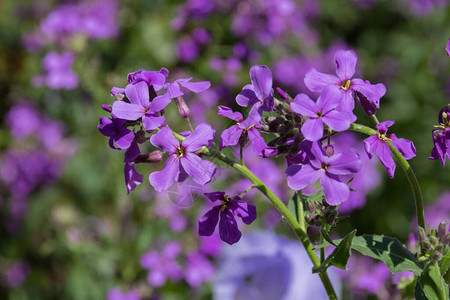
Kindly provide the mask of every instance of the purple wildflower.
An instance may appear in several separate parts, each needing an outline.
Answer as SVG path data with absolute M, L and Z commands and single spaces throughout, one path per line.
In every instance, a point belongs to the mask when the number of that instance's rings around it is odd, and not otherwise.
M 26 279 L 30 271 L 30 267 L 28 263 L 24 261 L 16 261 L 11 267 L 4 271 L 4 279 L 8 286 L 14 288 L 18 287 L 22 285 Z
M 450 37 L 446 46 L 446 51 L 448 56 L 450 56 Z
M 196 288 L 200 287 L 202 283 L 209 280 L 213 277 L 215 269 L 212 263 L 205 256 L 200 253 L 196 252 L 188 253 L 186 259 L 185 279 L 191 287 Z
M 355 68 L 357 61 L 357 56 L 355 52 L 350 50 L 340 50 L 335 53 L 336 71 L 337 76 L 321 73 L 313 69 L 306 74 L 304 81 L 309 90 L 313 92 L 322 92 L 326 86 L 332 86 L 335 94 L 340 97 L 341 101 L 337 109 L 343 111 L 353 111 L 354 107 L 354 101 L 353 92 L 357 91 L 364 95 L 370 103 L 374 104 L 379 109 L 379 100 L 386 92 L 386 87 L 382 84 L 378 84 L 374 85 L 367 81 L 360 79 L 352 79 L 355 72 Z
M 249 140 L 253 147 L 253 150 L 256 155 L 262 155 L 262 151 L 267 147 L 263 138 L 258 130 L 262 127 L 259 118 L 253 112 L 253 116 L 249 115 L 249 116 L 244 122 L 242 114 L 238 112 L 234 112 L 229 108 L 225 106 L 219 106 L 218 108 L 219 110 L 218 115 L 229 118 L 237 122 L 238 123 L 223 131 L 220 137 L 220 150 L 226 147 L 237 145 L 242 139 L 244 137 L 244 143 L 248 136 Z
M 128 194 L 132 191 L 139 185 L 143 182 L 143 175 L 139 174 L 135 169 L 134 164 L 133 162 L 127 162 L 129 163 L 125 163 L 124 170 L 125 178 L 125 182 L 127 190 L 127 194 Z
M 388 127 L 391 127 L 394 123 L 394 121 L 384 121 L 384 122 L 377 124 L 376 127 L 378 131 L 378 134 L 369 137 L 364 140 L 364 145 L 366 152 L 371 160 L 375 152 L 383 166 L 390 177 L 393 178 L 394 176 L 396 165 L 393 159 L 391 150 L 389 145 L 386 141 L 391 141 L 392 145 L 402 154 L 404 158 L 408 160 L 416 156 L 416 150 L 413 143 L 411 141 L 401 138 L 397 138 L 395 134 L 386 134 Z
M 162 110 L 170 103 L 171 99 L 167 94 L 159 96 L 156 96 L 150 103 L 149 90 L 146 82 L 141 81 L 134 84 L 129 84 L 126 88 L 126 95 L 131 103 L 127 103 L 123 101 L 114 101 L 112 108 L 112 114 L 121 119 L 134 121 L 142 117 L 142 122 L 144 127 L 147 131 L 151 131 L 163 125 L 165 121 L 164 116 L 159 116 L 158 112 Z
M 65 89 L 70 90 L 76 88 L 78 85 L 78 78 L 76 74 L 72 69 L 72 67 L 75 57 L 73 53 L 67 51 L 60 54 L 53 52 L 49 52 L 44 58 L 43 63 L 43 67 L 46 72 L 45 79 L 46 85 L 53 89 Z
M 199 93 L 204 91 L 208 89 L 211 85 L 212 84 L 208 81 L 196 82 L 191 82 L 189 81 L 193 78 L 191 77 L 189 78 L 185 78 L 176 80 L 172 83 L 166 83 L 165 87 L 171 98 L 176 98 L 184 95 L 184 93 L 180 90 L 180 86 L 185 88 L 195 93 Z
M 273 95 L 274 93 L 272 86 L 272 74 L 269 68 L 264 65 L 256 65 L 251 67 L 250 72 L 250 76 L 252 84 L 244 86 L 242 90 L 236 98 L 236 102 L 241 106 L 246 107 L 251 106 L 257 109 L 258 111 L 260 107 L 264 111 L 273 111 L 274 101 Z
M 161 171 L 151 173 L 149 177 L 150 184 L 159 192 L 167 190 L 172 184 L 175 179 L 181 175 L 187 174 L 196 182 L 203 185 L 210 182 L 216 170 L 215 165 L 211 162 L 202 159 L 194 152 L 199 151 L 201 147 L 209 145 L 214 139 L 215 130 L 207 123 L 202 123 L 195 128 L 194 132 L 187 137 L 180 143 L 174 136 L 170 128 L 164 127 L 156 134 L 149 139 L 153 145 L 160 148 L 169 153 L 169 156 L 164 167 Z
M 135 136 L 133 132 L 123 126 L 126 120 L 114 118 L 112 119 L 105 117 L 100 117 L 98 126 L 98 130 L 105 136 L 110 137 L 109 144 L 112 149 L 126 149 L 130 147 L 133 141 Z
M 110 289 L 107 294 L 107 300 L 140 300 L 141 298 L 139 292 L 136 290 L 130 290 L 127 292 L 122 292 L 121 288 L 115 287 L 111 289 Z
M 291 105 L 292 110 L 297 113 L 308 118 L 301 128 L 301 132 L 306 139 L 312 141 L 318 141 L 323 135 L 324 124 L 336 131 L 343 131 L 349 128 L 351 123 L 355 121 L 356 117 L 350 112 L 340 112 L 335 109 L 339 104 L 341 100 L 338 95 L 335 94 L 332 87 L 327 87 L 323 92 L 316 102 L 312 100 L 305 94 L 301 94 L 297 95 Z
M 127 77 L 129 84 L 136 84 L 143 81 L 144 82 L 149 86 L 152 86 L 155 91 L 159 91 L 164 86 L 165 80 L 168 74 L 168 70 L 164 68 L 163 68 L 159 71 L 148 71 L 141 69 L 137 71 L 128 74 Z
M 148 283 L 155 287 L 159 287 L 164 285 L 166 283 L 167 279 L 178 280 L 182 278 L 182 270 L 180 266 L 176 261 L 176 259 L 182 249 L 179 243 L 175 241 L 173 241 L 166 244 L 160 253 L 154 250 L 150 250 L 141 256 L 140 261 L 140 265 L 144 268 L 150 270 L 147 277 Z
M 241 198 L 237 196 L 230 198 L 223 192 L 204 193 L 205 195 L 212 202 L 219 200 L 221 201 L 220 205 L 215 206 L 199 219 L 199 236 L 211 236 L 214 232 L 218 222 L 219 222 L 219 231 L 221 239 L 230 245 L 238 242 L 242 235 L 238 228 L 236 220 L 236 216 L 241 218 L 244 223 L 248 225 L 252 223 L 256 218 L 256 207 L 241 200 Z M 219 220 L 219 214 L 220 216 L 220 223 Z
M 348 199 L 350 195 L 350 189 L 340 176 L 347 175 L 351 175 L 358 172 L 361 166 L 361 161 L 357 152 L 353 149 L 347 150 L 339 154 L 328 157 L 317 142 L 313 142 L 308 153 L 308 162 L 301 165 L 295 164 L 288 167 L 286 171 L 288 186 L 295 190 L 301 190 L 316 181 L 319 180 L 323 190 L 327 203 L 334 206 L 338 205 Z
M 440 110 L 438 121 L 439 119 L 439 124 L 436 129 L 432 130 L 432 136 L 434 145 L 430 159 L 435 160 L 440 159 L 444 168 L 445 166 L 446 158 L 450 158 L 450 106 L 447 106 Z

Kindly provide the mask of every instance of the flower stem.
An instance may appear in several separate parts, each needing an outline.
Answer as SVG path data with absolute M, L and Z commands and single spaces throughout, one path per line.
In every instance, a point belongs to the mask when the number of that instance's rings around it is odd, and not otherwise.
M 282 214 L 293 229 L 303 245 L 314 266 L 320 266 L 320 260 L 313 248 L 312 244 L 309 240 L 305 231 L 283 202 L 253 173 L 245 166 L 241 165 L 217 150 L 208 147 L 202 151 L 202 152 L 220 160 L 226 163 L 252 182 L 252 184 L 264 194 Z M 318 273 L 330 299 L 337 299 L 337 296 L 326 271 Z
M 386 141 L 390 147 L 390 148 L 407 177 L 414 195 L 417 217 L 418 225 L 425 229 L 425 223 L 423 203 L 423 197 L 421 191 L 420 186 L 413 170 L 410 165 L 407 161 L 397 149 L 395 149 L 390 141 Z M 371 136 L 377 134 L 375 130 L 366 126 L 354 123 L 350 125 L 350 130 L 361 133 Z

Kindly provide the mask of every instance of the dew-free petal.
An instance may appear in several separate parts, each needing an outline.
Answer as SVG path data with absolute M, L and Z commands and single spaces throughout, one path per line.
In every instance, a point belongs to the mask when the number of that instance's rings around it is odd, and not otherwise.
M 242 134 L 243 130 L 238 125 L 234 125 L 229 128 L 224 130 L 220 136 L 220 142 L 219 149 L 221 150 L 226 147 L 237 145 Z
M 350 194 L 350 190 L 346 183 L 340 181 L 338 177 L 329 173 L 327 176 L 322 176 L 320 179 L 320 183 L 322 187 L 326 201 L 329 204 L 335 206 L 348 199 Z
M 198 232 L 200 236 L 211 236 L 214 232 L 218 222 L 219 218 L 219 214 L 221 206 L 217 205 L 219 206 L 215 206 L 210 210 L 203 215 L 199 220 L 199 227 Z
M 293 165 L 289 166 L 286 170 L 287 181 L 288 185 L 291 189 L 298 190 L 302 190 L 302 189 L 318 180 L 320 177 L 324 175 L 323 171 L 315 169 L 307 164 L 302 165 Z
M 310 119 L 306 120 L 301 129 L 301 131 L 306 140 L 312 141 L 316 141 L 320 139 L 323 135 L 323 122 L 321 118 L 308 118 Z
M 304 82 L 308 89 L 313 92 L 322 92 L 322 91 L 325 87 L 330 85 L 339 86 L 340 84 L 340 79 L 336 76 L 323 73 L 319 72 L 314 69 L 312 69 L 306 73 L 304 80 Z
M 213 129 L 212 128 L 210 124 L 205 123 L 201 123 L 195 128 L 194 132 L 187 137 L 182 143 L 182 144 L 186 149 L 187 151 L 192 152 L 198 151 L 201 147 L 209 145 L 212 140 L 213 142 L 214 138 L 215 130 Z
M 115 101 L 112 106 L 112 114 L 116 116 L 118 118 L 126 120 L 136 120 L 143 116 L 145 114 L 144 111 L 145 108 L 140 105 L 129 103 L 128 103 L 121 101 Z
M 331 157 L 327 171 L 328 172 L 335 175 L 348 175 L 359 172 L 361 166 L 361 162 L 360 158 L 358 154 L 355 150 L 350 149 L 343 152 L 335 156 L 336 157 Z
M 164 167 L 161 171 L 154 172 L 149 175 L 149 181 L 156 191 L 160 192 L 165 191 L 171 186 L 177 175 L 179 171 L 179 159 L 174 155 L 170 155 L 167 160 Z
M 338 50 L 335 55 L 336 71 L 336 73 L 338 76 L 342 81 L 351 79 L 354 74 L 357 61 L 357 56 L 355 52 L 351 50 Z
M 220 213 L 219 231 L 220 237 L 220 238 L 227 243 L 231 245 L 239 241 L 242 235 L 238 228 L 237 223 L 234 216 L 229 210 L 226 210 Z
M 167 127 L 164 127 L 159 130 L 159 132 L 151 136 L 150 139 L 151 144 L 161 149 L 166 152 L 169 152 L 169 154 L 176 152 L 177 146 L 178 148 L 180 144 L 179 142 L 174 136 L 171 129 Z
M 206 184 L 210 182 L 216 170 L 216 166 L 211 162 L 202 159 L 194 153 L 186 152 L 184 157 L 181 158 L 180 161 L 184 169 L 195 182 L 202 185 Z

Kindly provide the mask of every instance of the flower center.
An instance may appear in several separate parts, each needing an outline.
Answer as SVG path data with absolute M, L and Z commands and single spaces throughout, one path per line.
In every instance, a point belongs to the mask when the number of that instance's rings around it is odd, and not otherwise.
M 321 169 L 327 170 L 328 166 L 327 164 L 323 163 L 322 162 Z
M 344 83 L 346 84 L 342 83 L 340 87 L 341 88 L 346 91 L 347 90 L 350 88 L 351 82 L 352 81 L 348 80 Z
M 176 154 L 178 158 L 180 158 L 184 156 L 185 154 L 185 149 L 180 146 L 176 148 L 178 149 L 177 150 Z
M 227 206 L 229 203 L 230 202 L 229 199 L 228 195 L 225 195 L 224 198 L 225 199 L 221 201 L 221 204 L 222 206 L 220 210 L 222 213 L 227 207 Z

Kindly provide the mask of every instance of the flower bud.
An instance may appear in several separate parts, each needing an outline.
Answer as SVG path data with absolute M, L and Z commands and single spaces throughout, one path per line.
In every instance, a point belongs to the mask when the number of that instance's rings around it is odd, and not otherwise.
M 448 106 L 443 107 L 439 113 L 438 120 L 440 124 L 444 124 L 445 125 L 449 123 L 450 121 L 450 105 L 446 105 Z
M 331 145 L 327 145 L 324 150 L 328 157 L 332 157 L 330 156 L 334 155 L 334 147 Z
M 147 154 L 139 155 L 135 160 L 136 163 L 157 163 L 162 161 L 163 157 L 163 152 L 159 151 L 158 149 Z
M 441 239 L 444 235 L 445 236 L 447 230 L 446 229 L 447 223 L 445 222 L 441 222 L 438 227 L 438 235 Z
M 450 232 L 448 233 L 443 237 L 445 238 L 441 238 L 441 242 L 445 245 L 450 245 Z
M 335 221 L 335 219 L 337 215 L 337 211 L 333 210 L 334 211 L 327 212 L 325 216 L 325 222 L 329 225 L 333 225 Z
M 367 116 L 370 116 L 376 113 L 376 106 L 369 101 L 368 100 L 363 94 L 358 91 L 355 90 L 354 92 L 356 97 L 357 98 L 359 103 L 362 107 Z
M 430 241 L 433 246 L 437 246 L 439 242 L 439 239 L 435 236 L 431 236 L 430 239 Z
M 427 235 L 424 229 L 425 228 L 419 227 L 418 229 L 419 241 L 423 241 L 427 239 Z
M 431 231 L 431 236 L 436 237 L 438 236 L 436 228 L 432 228 Z
M 278 87 L 276 88 L 277 92 L 282 99 L 287 100 L 288 98 L 287 94 L 280 88 Z
M 426 252 L 428 252 L 432 250 L 432 246 L 430 242 L 427 240 L 423 240 L 422 242 L 421 240 L 420 246 L 421 244 L 421 249 L 425 251 Z
M 184 99 L 185 98 L 179 97 L 176 100 L 177 106 L 179 113 L 182 118 L 188 118 L 191 114 L 191 112 L 189 108 Z
M 135 141 L 139 144 L 141 144 L 147 141 L 147 139 L 145 135 L 146 135 L 146 132 L 143 130 L 138 130 L 135 134 Z
M 435 251 L 443 253 L 442 252 L 444 248 L 444 245 L 441 243 L 437 245 L 435 249 Z
M 310 212 L 310 213 L 314 214 L 315 213 L 315 209 L 314 205 L 310 202 L 308 201 L 307 203 L 308 209 Z
M 305 219 L 308 224 L 312 225 L 314 223 L 312 217 L 308 215 L 305 215 Z
M 440 261 L 442 258 L 442 254 L 439 252 L 433 252 L 431 256 L 432 260 L 435 261 Z
M 107 112 L 111 113 L 112 111 L 112 110 L 111 106 L 106 104 L 103 104 L 102 103 L 101 108 Z

